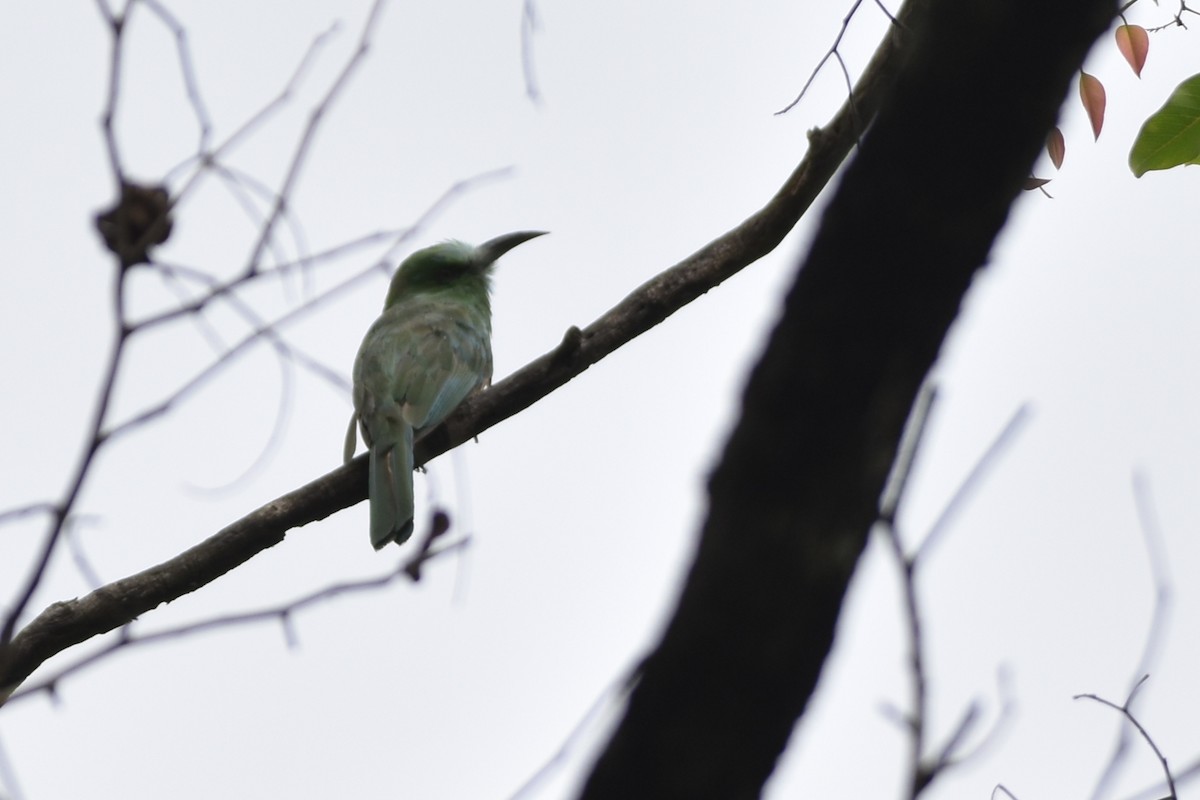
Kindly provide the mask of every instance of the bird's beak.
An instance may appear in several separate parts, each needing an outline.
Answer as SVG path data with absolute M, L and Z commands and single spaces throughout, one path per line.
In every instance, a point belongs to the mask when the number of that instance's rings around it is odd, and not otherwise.
M 487 241 L 476 247 L 480 263 L 485 264 L 492 264 L 511 249 L 529 240 L 546 234 L 546 231 L 521 231 L 502 235 Z

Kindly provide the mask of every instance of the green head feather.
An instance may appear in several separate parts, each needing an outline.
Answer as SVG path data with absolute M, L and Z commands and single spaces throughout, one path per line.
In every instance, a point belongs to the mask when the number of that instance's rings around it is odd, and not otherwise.
M 466 296 L 476 295 L 485 301 L 490 290 L 490 278 L 496 262 L 501 256 L 521 243 L 545 234 L 541 231 L 524 231 L 502 235 L 475 247 L 454 239 L 416 251 L 402 262 L 392 279 L 385 303 L 385 308 L 414 293 L 450 290 L 462 292 Z

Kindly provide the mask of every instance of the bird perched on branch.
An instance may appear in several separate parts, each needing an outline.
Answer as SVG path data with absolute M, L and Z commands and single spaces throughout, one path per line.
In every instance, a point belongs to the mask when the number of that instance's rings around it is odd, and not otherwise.
M 353 400 L 356 412 L 347 436 L 345 456 L 348 462 L 355 450 L 354 425 L 357 420 L 369 450 L 370 538 L 376 550 L 391 542 L 404 543 L 413 532 L 413 437 L 440 424 L 467 396 L 490 383 L 492 372 L 490 287 L 496 261 L 509 250 L 546 232 L 527 231 L 507 234 L 475 246 L 452 240 L 416 251 L 401 263 L 391 282 L 382 313 L 366 333 L 353 368 Z

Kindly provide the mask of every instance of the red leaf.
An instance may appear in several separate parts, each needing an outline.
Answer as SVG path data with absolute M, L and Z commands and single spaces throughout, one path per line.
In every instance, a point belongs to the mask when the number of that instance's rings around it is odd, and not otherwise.
M 1024 191 L 1029 191 L 1039 189 L 1050 182 L 1050 179 L 1045 179 L 1032 176 L 1026 178 L 1023 187 Z
M 1121 25 L 1116 28 L 1115 36 L 1117 47 L 1132 69 L 1139 78 L 1147 57 L 1149 45 L 1148 32 L 1140 26 L 1132 25 Z
M 1103 125 L 1106 101 L 1106 94 L 1102 83 L 1095 77 L 1086 73 L 1081 73 L 1080 80 L 1080 94 L 1083 106 L 1088 116 L 1095 138 L 1098 139 Z
M 1049 156 L 1056 169 L 1060 169 L 1064 160 L 1065 154 L 1065 142 L 1063 134 L 1056 125 L 1051 131 L 1047 138 L 1046 148 Z

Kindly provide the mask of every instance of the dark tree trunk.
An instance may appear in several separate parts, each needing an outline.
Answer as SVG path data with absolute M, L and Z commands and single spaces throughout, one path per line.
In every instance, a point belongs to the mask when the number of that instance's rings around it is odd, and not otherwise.
M 829 205 L 816 239 L 787 297 L 785 312 L 745 390 L 741 419 L 710 482 L 710 508 L 687 584 L 662 641 L 646 661 L 625 715 L 582 791 L 586 800 L 757 798 L 814 690 L 832 641 L 847 585 L 864 547 L 907 414 L 954 321 L 976 270 L 982 266 L 1088 50 L 1116 13 L 1112 0 L 927 0 L 914 16 L 898 81 Z

